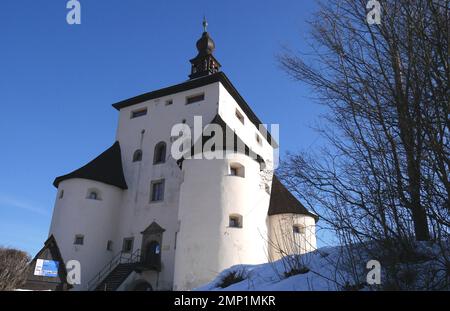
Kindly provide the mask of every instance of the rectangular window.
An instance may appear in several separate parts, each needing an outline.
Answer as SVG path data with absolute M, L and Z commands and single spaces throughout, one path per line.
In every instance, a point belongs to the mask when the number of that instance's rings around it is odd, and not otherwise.
M 107 243 L 107 247 L 106 247 L 108 251 L 112 251 L 112 247 L 113 243 L 111 240 L 108 240 Z
M 74 240 L 74 244 L 77 245 L 83 245 L 84 243 L 84 236 L 82 235 L 76 235 Z
M 203 101 L 205 98 L 205 94 L 203 93 L 195 95 L 187 97 L 186 98 L 186 105 L 191 104 L 197 102 Z
M 124 238 L 123 240 L 123 244 L 122 251 L 126 253 L 131 253 L 133 249 L 133 246 L 134 238 L 130 237 L 132 238 Z
M 241 112 L 237 109 L 236 108 L 235 115 L 242 124 L 244 124 L 244 116 L 240 113 Z
M 164 197 L 164 180 L 159 180 L 161 181 L 153 181 L 151 184 L 151 202 L 154 202 L 163 201 Z
M 147 108 L 143 108 L 143 109 L 136 110 L 131 112 L 131 119 L 139 117 L 144 116 L 147 114 Z
M 165 105 L 168 106 L 173 104 L 173 100 L 171 99 L 167 100 L 166 99 Z

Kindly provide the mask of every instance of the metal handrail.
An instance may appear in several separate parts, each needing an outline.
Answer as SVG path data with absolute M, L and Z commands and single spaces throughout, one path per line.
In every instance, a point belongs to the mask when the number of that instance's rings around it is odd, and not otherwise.
M 87 283 L 88 290 L 94 290 L 103 279 L 114 269 L 121 263 L 134 263 L 140 261 L 140 249 L 138 249 L 132 253 L 120 251 Z

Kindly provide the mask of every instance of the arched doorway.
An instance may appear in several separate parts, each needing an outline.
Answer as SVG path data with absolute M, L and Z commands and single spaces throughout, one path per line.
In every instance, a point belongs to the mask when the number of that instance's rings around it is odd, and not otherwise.
M 163 234 L 165 230 L 159 225 L 155 222 L 152 222 L 145 230 L 141 232 L 143 236 L 142 240 L 141 253 L 141 261 L 148 269 L 155 270 L 159 272 L 162 268 L 161 259 L 161 253 L 162 249 L 161 247 L 163 238 Z
M 146 265 L 151 268 L 155 269 L 159 271 L 160 270 L 161 262 L 161 247 L 159 242 L 153 240 L 146 245 L 145 254 L 145 258 L 144 260 Z

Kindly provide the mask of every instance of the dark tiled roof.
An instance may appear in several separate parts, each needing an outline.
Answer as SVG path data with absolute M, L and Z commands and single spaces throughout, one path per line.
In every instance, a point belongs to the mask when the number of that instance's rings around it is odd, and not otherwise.
M 150 234 L 161 233 L 165 231 L 161 226 L 154 221 L 145 229 L 145 230 L 140 233 L 142 234 L 146 233 Z
M 86 165 L 68 174 L 55 178 L 53 185 L 58 188 L 59 183 L 65 180 L 75 178 L 82 178 L 101 182 L 118 187 L 122 189 L 126 189 L 128 188 L 124 177 L 122 164 L 120 143 L 117 140 L 112 146 Z
M 150 92 L 125 100 L 113 104 L 112 106 L 118 110 L 130 106 L 149 100 L 154 99 L 200 87 L 217 82 L 221 82 L 222 84 L 233 97 L 252 123 L 258 128 L 262 123 L 228 78 L 222 71 L 214 74 L 186 81 L 182 83 Z M 267 137 L 267 141 L 271 144 L 272 138 L 269 132 L 265 128 L 261 130 L 261 134 L 265 137 Z M 272 142 L 276 147 L 276 141 Z
M 264 167 L 264 159 L 258 154 L 252 151 L 239 137 L 225 122 L 219 115 L 216 115 L 210 123 L 206 125 L 203 132 L 208 131 L 211 125 L 217 125 L 221 128 L 222 132 L 222 136 L 218 141 L 223 143 L 223 145 L 218 145 L 214 144 L 211 148 L 212 151 L 217 150 L 224 150 L 229 151 L 240 152 L 246 155 L 252 155 L 259 164 L 263 163 L 262 167 Z M 209 137 L 209 132 L 206 133 L 193 144 L 189 152 L 186 153 L 192 157 L 195 155 L 197 151 L 203 152 L 203 148 L 206 142 L 214 137 L 217 133 L 214 130 Z M 227 141 L 227 137 L 233 137 L 233 140 Z M 241 150 L 237 150 L 241 145 L 243 150 Z
M 319 217 L 315 214 L 307 210 L 297 199 L 281 182 L 275 175 L 273 176 L 270 203 L 268 213 L 269 216 L 273 215 L 282 214 L 302 214 L 314 217 L 317 223 Z

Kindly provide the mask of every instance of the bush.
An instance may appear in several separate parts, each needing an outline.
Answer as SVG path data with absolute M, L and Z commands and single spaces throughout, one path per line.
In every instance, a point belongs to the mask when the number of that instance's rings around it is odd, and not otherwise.
M 285 277 L 287 278 L 295 275 L 304 274 L 308 273 L 310 270 L 308 267 L 304 266 L 300 266 L 300 267 L 290 269 L 289 271 L 285 271 L 284 274 Z
M 20 287 L 24 282 L 26 278 L 27 272 L 27 265 L 30 260 L 29 255 L 25 252 L 16 249 L 0 247 L 0 291 L 7 291 L 16 289 Z
M 224 288 L 228 287 L 232 285 L 240 282 L 246 279 L 246 274 L 244 270 L 235 270 L 237 271 L 232 271 L 225 275 L 218 285 L 219 287 Z

